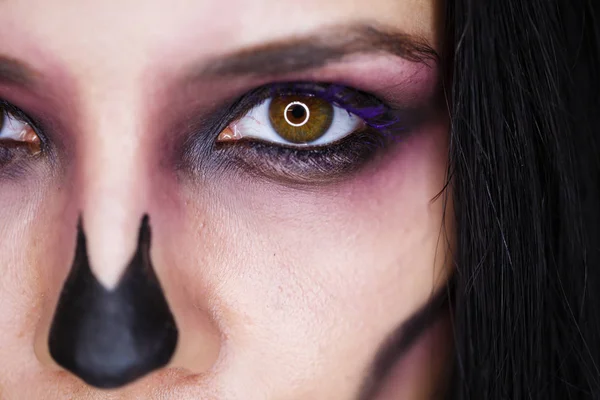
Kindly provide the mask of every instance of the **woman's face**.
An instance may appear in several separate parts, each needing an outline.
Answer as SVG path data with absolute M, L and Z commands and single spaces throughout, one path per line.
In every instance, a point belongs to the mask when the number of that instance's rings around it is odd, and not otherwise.
M 429 399 L 443 378 L 450 334 L 445 316 L 423 318 L 423 307 L 445 286 L 450 268 L 451 204 L 445 204 L 448 139 L 448 122 L 440 83 L 441 67 L 427 47 L 440 52 L 440 4 L 433 0 L 254 0 L 123 0 L 117 1 L 7 0 L 0 2 L 0 99 L 22 110 L 29 120 L 7 105 L 0 140 L 0 330 L 0 392 L 2 398 L 277 399 Z M 179 330 L 179 343 L 170 364 L 110 393 L 88 385 L 52 361 L 47 338 L 61 291 L 74 259 L 78 221 L 81 216 L 92 274 L 106 288 L 115 288 L 136 248 L 140 220 L 147 213 L 152 231 L 150 259 Z M 389 340 L 411 342 L 394 353 Z M 426 320 L 409 341 L 414 320 Z M 393 362 L 380 362 L 379 353 L 394 354 Z

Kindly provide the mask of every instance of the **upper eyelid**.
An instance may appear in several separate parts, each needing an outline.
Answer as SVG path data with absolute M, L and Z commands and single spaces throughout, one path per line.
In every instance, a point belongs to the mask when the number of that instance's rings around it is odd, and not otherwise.
M 340 85 L 333 83 L 303 81 L 293 82 L 273 83 L 264 85 L 245 94 L 235 104 L 241 106 L 235 110 L 233 117 L 228 123 L 230 123 L 267 99 L 274 96 L 290 94 L 302 94 L 320 96 L 330 88 L 336 88 L 350 92 L 362 103 L 370 103 L 370 106 L 377 106 L 386 109 L 392 109 L 385 102 L 374 95 L 348 86 Z M 351 102 L 340 99 L 333 99 L 332 103 L 351 112 L 354 112 L 361 117 L 359 109 L 348 110 Z

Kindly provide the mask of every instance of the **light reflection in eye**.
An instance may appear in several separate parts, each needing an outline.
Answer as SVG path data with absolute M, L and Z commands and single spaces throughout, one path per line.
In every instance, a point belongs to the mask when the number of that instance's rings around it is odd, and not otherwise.
M 306 146 L 324 146 L 338 141 L 364 127 L 364 121 L 358 116 L 317 96 L 305 95 L 287 95 L 285 96 L 275 96 L 267 99 L 251 109 L 240 118 L 233 122 L 218 135 L 217 142 L 235 141 L 244 138 L 253 138 L 276 144 L 299 147 Z
M 27 146 L 31 154 L 38 154 L 41 150 L 41 142 L 39 137 L 33 128 L 30 124 L 20 119 L 14 115 L 0 104 L 0 145 L 10 146 L 21 145 Z

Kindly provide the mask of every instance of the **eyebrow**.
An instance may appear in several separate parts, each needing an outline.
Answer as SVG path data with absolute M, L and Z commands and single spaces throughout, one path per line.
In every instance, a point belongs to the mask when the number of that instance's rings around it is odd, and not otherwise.
M 279 75 L 316 68 L 350 55 L 380 53 L 394 55 L 413 62 L 438 64 L 439 55 L 424 39 L 401 32 L 368 25 L 360 24 L 351 26 L 328 28 L 316 34 L 300 37 L 295 37 L 246 49 L 213 59 L 195 74 L 195 78 L 201 78 L 219 76 L 252 75 Z
M 439 291 L 432 296 L 427 303 L 423 306 L 408 319 L 392 332 L 380 347 L 371 366 L 370 370 L 362 384 L 357 400 L 371 400 L 377 395 L 382 388 L 381 386 L 384 381 L 398 362 L 408 353 L 422 335 L 443 315 L 443 311 L 448 309 L 451 288 L 447 286 L 443 286 Z
M 29 86 L 33 85 L 38 76 L 38 75 L 32 68 L 21 62 L 6 56 L 0 55 L 0 82 L 11 84 L 16 84 L 25 86 Z

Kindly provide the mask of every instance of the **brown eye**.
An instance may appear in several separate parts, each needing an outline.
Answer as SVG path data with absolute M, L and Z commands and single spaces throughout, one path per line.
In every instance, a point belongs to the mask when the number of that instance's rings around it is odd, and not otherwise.
M 365 125 L 365 121 L 354 113 L 348 111 L 342 106 L 329 102 L 318 96 L 309 94 L 291 94 L 271 97 L 257 104 L 221 131 L 216 139 L 217 143 L 237 141 L 246 138 L 251 138 L 277 145 L 302 148 L 323 147 L 331 144 L 361 130 Z
M 296 144 L 313 142 L 325 134 L 330 127 L 333 119 L 334 108 L 329 102 L 314 96 L 279 96 L 272 99 L 269 106 L 269 120 L 275 132 L 285 140 Z
M 41 140 L 31 125 L 26 122 L 21 120 L 8 111 L 6 106 L 0 105 L 0 146 L 9 147 L 19 147 L 24 146 L 32 154 L 38 154 L 41 150 Z

